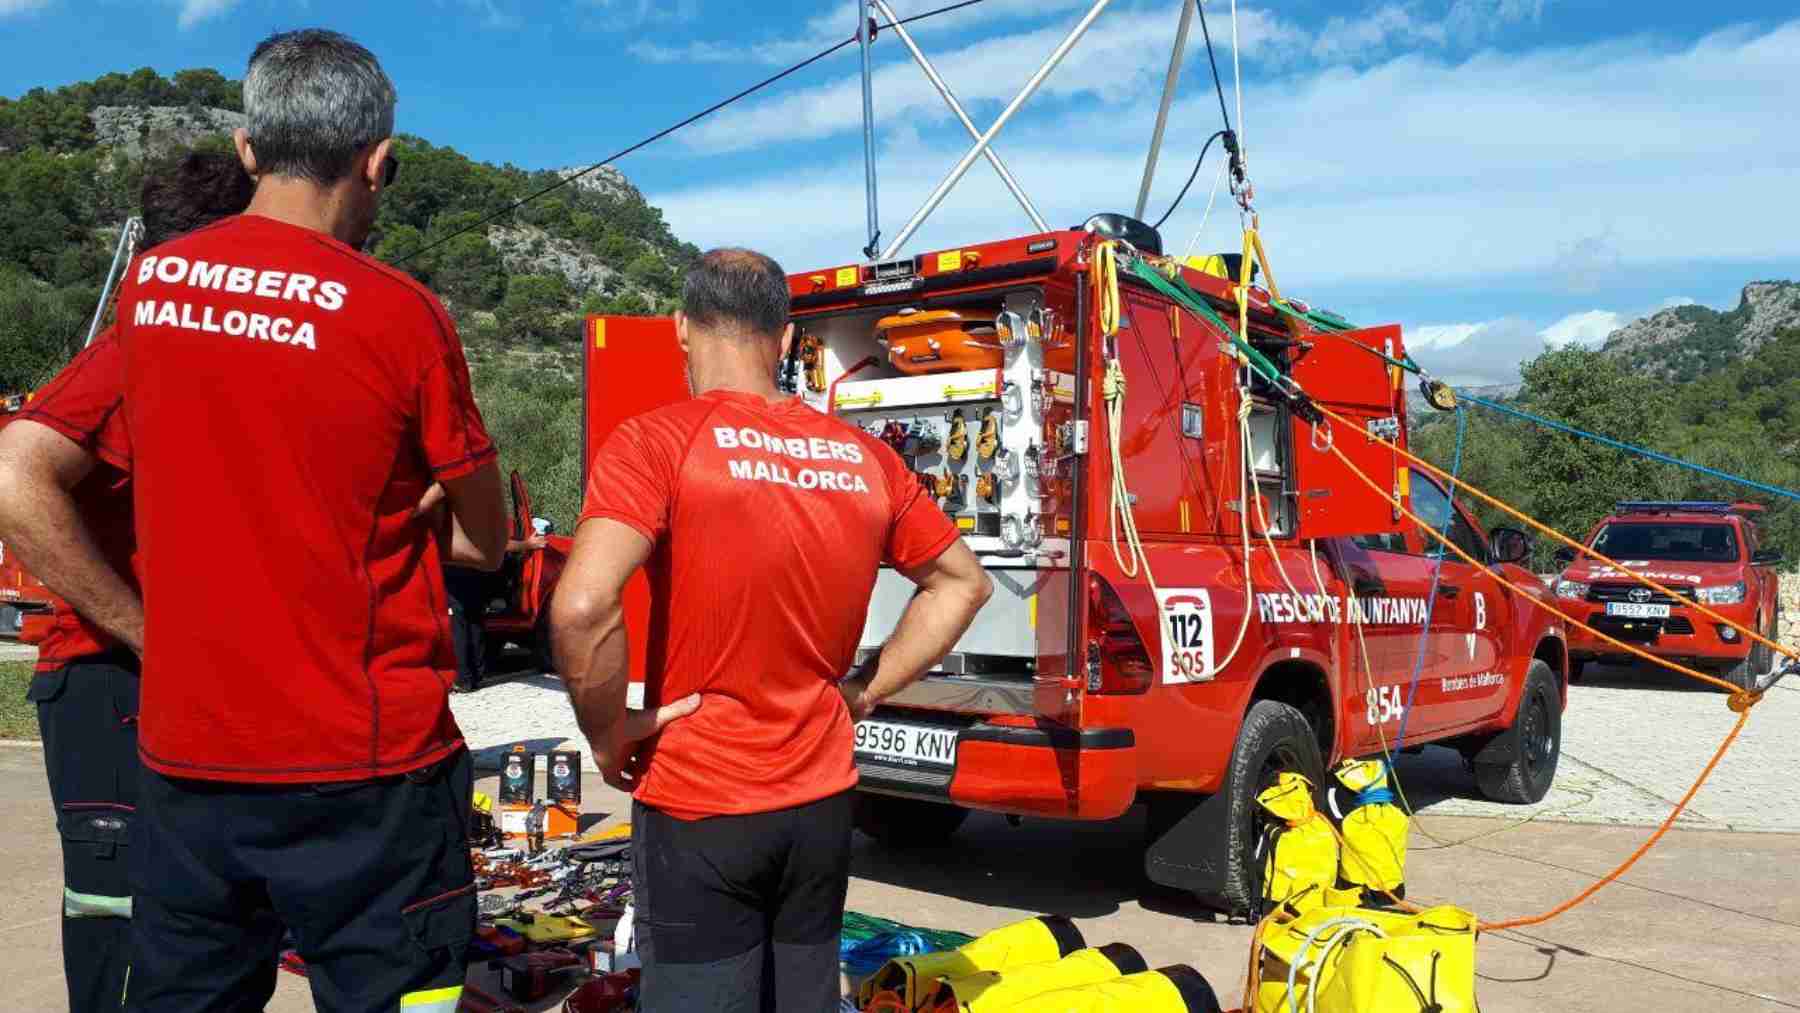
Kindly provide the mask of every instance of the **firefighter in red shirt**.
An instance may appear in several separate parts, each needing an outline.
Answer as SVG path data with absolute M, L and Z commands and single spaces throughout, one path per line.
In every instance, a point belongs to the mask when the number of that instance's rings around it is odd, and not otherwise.
M 136 749 L 139 674 L 138 655 L 55 596 L 51 623 L 36 642 L 38 656 L 27 698 L 36 703 L 48 777 L 63 853 L 62 951 L 71 1013 L 117 1009 L 128 978 L 131 906 L 126 846 L 137 799 L 138 759 Z M 33 422 L 79 446 L 100 460 L 71 490 L 97 549 L 113 570 L 135 588 L 133 514 L 127 470 L 131 451 L 119 411 L 119 352 L 111 327 L 38 393 L 16 419 Z M 141 193 L 145 251 L 186 231 L 243 211 L 254 185 L 233 155 L 197 152 L 146 176 Z M 110 374 L 113 379 L 96 385 L 92 374 Z
M 0 486 L 22 489 L 0 508 L 34 569 L 64 585 L 75 608 L 143 655 L 139 799 L 132 832 L 133 955 L 126 1006 L 143 1012 L 260 1008 L 272 990 L 281 925 L 294 932 L 320 1010 L 451 1011 L 457 1006 L 476 912 L 467 841 L 471 763 L 447 704 L 454 657 L 444 626 L 441 567 L 445 555 L 476 566 L 498 566 L 507 528 L 495 450 L 474 403 L 459 340 L 439 302 L 409 277 L 361 254 L 384 186 L 392 181 L 393 86 L 369 52 L 337 33 L 309 30 L 271 36 L 253 53 L 243 87 L 247 126 L 236 134 L 239 158 L 258 186 L 246 213 L 166 243 L 130 264 L 118 301 L 124 422 L 129 434 L 142 602 L 94 550 L 66 489 L 85 457 L 78 446 L 13 447 L 13 426 L 0 438 Z M 424 523 L 413 510 L 434 479 L 447 489 L 441 527 Z
M 643 1012 L 836 1009 L 839 996 L 838 941 L 848 881 L 852 792 L 858 777 L 852 755 L 853 723 L 936 664 L 959 639 L 991 592 L 991 581 L 954 526 L 893 451 L 857 428 L 777 392 L 774 373 L 793 336 L 786 279 L 775 261 L 747 250 L 714 250 L 687 274 L 678 326 L 694 398 L 622 423 L 597 454 L 575 543 L 553 604 L 553 644 L 581 727 L 607 780 L 635 794 L 632 828 Z M 870 673 L 840 682 L 852 666 L 878 570 L 885 562 L 921 588 Z M 644 711 L 625 711 L 628 656 L 619 598 L 626 580 L 641 564 L 649 576 L 653 601 Z

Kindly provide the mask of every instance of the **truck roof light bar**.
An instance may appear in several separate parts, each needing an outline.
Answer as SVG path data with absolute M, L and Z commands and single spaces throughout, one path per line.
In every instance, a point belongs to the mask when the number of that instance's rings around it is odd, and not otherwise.
M 1624 514 L 1700 513 L 1727 514 L 1762 513 L 1766 509 L 1760 504 L 1745 502 L 1705 501 L 1619 501 L 1615 506 L 1615 511 Z

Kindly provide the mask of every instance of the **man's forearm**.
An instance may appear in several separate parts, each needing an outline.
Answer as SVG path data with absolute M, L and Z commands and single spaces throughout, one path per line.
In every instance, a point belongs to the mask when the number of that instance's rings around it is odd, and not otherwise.
M 553 631 L 552 642 L 558 669 L 564 678 L 578 725 L 584 736 L 596 750 L 611 741 L 611 732 L 624 716 L 628 689 L 629 645 L 621 611 L 615 608 L 596 623 L 558 623 Z M 596 757 L 597 764 L 608 758 Z
M 925 589 L 913 597 L 897 625 L 895 632 L 883 646 L 864 692 L 871 705 L 887 699 L 917 680 L 944 658 L 966 631 L 983 602 L 980 598 L 953 588 L 935 590 Z
M 141 598 L 118 572 L 108 565 L 85 525 L 69 492 L 40 476 L 23 476 L 10 469 L 0 469 L 0 526 L 9 549 L 14 550 L 27 569 L 88 620 L 135 651 L 142 652 L 143 610 Z

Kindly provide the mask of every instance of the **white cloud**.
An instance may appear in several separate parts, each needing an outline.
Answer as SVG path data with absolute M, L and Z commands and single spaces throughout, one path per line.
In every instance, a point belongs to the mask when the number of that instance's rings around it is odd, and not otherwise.
M 581 0 L 582 5 L 596 10 L 604 15 L 601 25 L 614 29 L 626 29 L 652 23 L 681 23 L 691 21 L 699 15 L 698 0 Z
M 459 0 L 461 5 L 480 16 L 482 24 L 486 27 L 501 29 L 518 28 L 523 22 L 522 17 L 508 6 L 505 0 Z
M 49 0 L 0 0 L 0 18 L 24 13 L 43 8 L 48 4 Z
M 176 0 L 178 8 L 178 26 L 183 29 L 189 29 L 204 21 L 218 17 L 228 13 L 239 4 L 239 0 Z
M 1270 252 L 1284 287 L 1301 296 L 1317 285 L 1468 282 L 1499 277 L 1534 278 L 1540 290 L 1562 286 L 1551 269 L 1601 274 L 1608 282 L 1677 262 L 1769 261 L 1800 256 L 1800 205 L 1786 199 L 1800 155 L 1800 135 L 1783 126 L 1791 114 L 1792 53 L 1800 50 L 1800 20 L 1768 30 L 1732 29 L 1677 46 L 1640 38 L 1518 53 L 1486 52 L 1458 63 L 1407 55 L 1361 69 L 1336 66 L 1279 78 L 1247 77 L 1244 136 Z M 1162 70 L 1139 58 L 1128 65 L 1149 70 L 1137 80 L 1108 70 L 1135 40 L 1116 28 L 1049 80 L 1049 102 L 1022 115 L 997 142 L 1010 167 L 1052 223 L 1069 226 L 1100 210 L 1130 210 Z M 850 135 L 799 170 L 788 161 L 711 185 L 653 194 L 679 234 L 696 242 L 760 243 L 797 267 L 849 261 L 863 244 L 860 147 Z M 882 217 L 890 237 L 967 146 L 912 68 L 899 66 L 878 92 Z M 859 96 L 834 84 L 727 111 L 692 140 L 701 146 L 730 148 L 798 137 L 821 138 L 859 124 Z M 1064 29 L 1060 26 L 1014 40 L 1018 60 L 985 43 L 947 54 L 939 63 L 980 124 L 994 113 L 975 96 L 1009 96 Z M 986 167 L 978 165 L 910 248 L 928 249 L 1021 232 L 1022 218 Z M 1196 86 L 1177 104 L 1150 217 L 1160 215 L 1218 114 L 1211 93 Z M 1163 232 L 1177 250 L 1199 223 L 1212 164 Z M 1222 198 L 1202 245 L 1233 246 L 1236 218 Z M 921 131 L 915 144 L 892 143 L 902 121 Z M 1694 197 L 1693 179 L 1708 180 L 1706 199 Z
M 1599 347 L 1608 336 L 1628 322 L 1621 314 L 1611 311 L 1596 309 L 1565 316 L 1540 332 L 1547 343 L 1558 347 L 1573 344 L 1589 347 Z
M 1695 305 L 1697 301 L 1691 297 L 1681 296 L 1673 296 L 1664 299 L 1658 305 L 1657 309 L 1659 310 L 1691 305 Z

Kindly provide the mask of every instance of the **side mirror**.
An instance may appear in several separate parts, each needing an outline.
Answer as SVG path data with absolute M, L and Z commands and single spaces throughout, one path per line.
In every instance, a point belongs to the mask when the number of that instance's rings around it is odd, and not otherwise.
M 1559 569 L 1572 565 L 1576 558 L 1576 553 L 1571 549 L 1564 547 L 1556 550 L 1553 554 L 1552 558 Z
M 1519 564 L 1530 557 L 1531 551 L 1531 538 L 1524 532 L 1510 527 L 1496 527 L 1490 533 L 1490 554 L 1494 562 Z
M 1754 553 L 1751 560 L 1753 565 L 1775 566 L 1781 564 L 1785 558 L 1779 550 L 1765 549 Z

